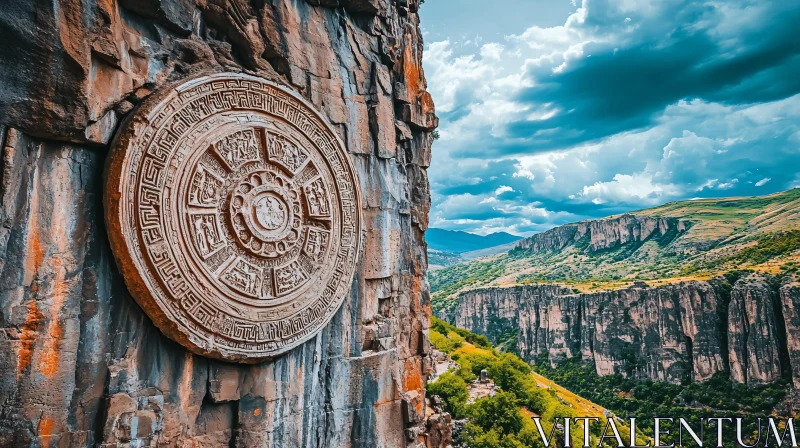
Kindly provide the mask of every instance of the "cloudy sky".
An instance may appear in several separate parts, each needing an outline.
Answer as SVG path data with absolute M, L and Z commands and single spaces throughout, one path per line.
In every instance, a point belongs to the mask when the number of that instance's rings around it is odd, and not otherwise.
M 800 35 L 795 28 L 800 21 L 800 2 L 769 0 L 491 0 L 427 0 L 421 9 L 425 46 L 424 68 L 441 122 L 429 173 L 433 194 L 431 226 L 484 234 L 501 230 L 524 236 L 565 223 L 648 207 L 679 199 L 767 194 L 800 186 Z

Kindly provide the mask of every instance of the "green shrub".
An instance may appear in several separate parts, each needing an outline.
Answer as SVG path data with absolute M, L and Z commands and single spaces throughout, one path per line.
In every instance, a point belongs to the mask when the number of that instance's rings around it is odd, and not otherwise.
M 455 343 L 449 339 L 443 334 L 438 331 L 431 329 L 429 333 L 430 343 L 438 350 L 445 353 L 451 353 L 458 347 L 455 347 Z
M 517 396 L 521 404 L 534 413 L 542 415 L 552 404 L 555 399 L 554 394 L 538 386 L 535 379 L 530 375 L 525 375 L 520 377 L 517 383 L 518 390 L 514 392 Z
M 447 333 L 448 340 L 452 341 L 453 347 L 455 349 L 461 348 L 466 341 L 465 338 L 454 332 L 451 331 Z
M 431 330 L 434 330 L 442 334 L 447 334 L 449 324 L 435 317 L 432 317 Z
M 518 397 L 525 397 L 528 387 L 530 387 L 529 382 L 525 382 L 530 378 L 531 369 L 529 365 L 514 355 L 509 353 L 504 353 L 497 358 L 487 369 L 489 375 L 499 388 L 505 391 L 514 393 Z
M 461 359 L 466 360 L 471 370 L 474 375 L 480 375 L 481 370 L 489 370 L 496 361 L 496 356 L 492 355 L 486 355 L 482 353 L 470 353 L 461 357 Z M 460 359 L 458 363 L 462 362 Z
M 511 434 L 503 434 L 495 429 L 491 429 L 487 431 L 472 423 L 468 423 L 465 428 L 464 433 L 464 445 L 473 448 L 526 448 L 526 445 L 517 440 L 515 436 Z
M 498 392 L 496 395 L 478 400 L 473 404 L 468 407 L 467 413 L 472 419 L 475 424 L 486 431 L 495 430 L 502 434 L 515 434 L 522 430 L 524 417 L 520 411 L 518 401 L 516 397 L 513 393 L 505 392 Z
M 462 418 L 464 415 L 464 409 L 469 396 L 467 384 L 462 377 L 450 372 L 445 372 L 434 382 L 428 384 L 427 391 L 429 395 L 437 395 L 443 400 L 445 410 L 451 414 L 454 418 Z
M 468 383 L 473 381 L 479 376 L 472 372 L 472 369 L 470 363 L 467 359 L 460 359 L 458 363 L 460 368 L 454 373 L 459 376 L 463 379 Z

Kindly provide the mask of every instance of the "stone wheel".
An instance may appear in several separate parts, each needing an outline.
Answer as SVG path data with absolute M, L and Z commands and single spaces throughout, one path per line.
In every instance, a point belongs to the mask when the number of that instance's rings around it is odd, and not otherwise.
M 196 353 L 232 361 L 253 362 L 280 355 L 314 336 L 330 319 L 348 294 L 359 254 L 362 226 L 360 191 L 357 176 L 341 141 L 320 115 L 298 96 L 270 82 L 241 74 L 219 74 L 190 80 L 163 90 L 147 100 L 123 126 L 115 141 L 107 168 L 106 187 L 106 217 L 113 250 L 124 277 L 135 299 L 165 334 Z

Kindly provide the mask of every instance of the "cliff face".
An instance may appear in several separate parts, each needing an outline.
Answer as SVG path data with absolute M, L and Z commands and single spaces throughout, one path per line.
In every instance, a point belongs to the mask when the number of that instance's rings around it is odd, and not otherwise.
M 786 336 L 786 344 L 789 357 L 791 361 L 791 369 L 792 377 L 795 389 L 800 389 L 800 284 L 796 283 L 792 283 L 782 287 L 780 291 L 781 304 L 784 316 Z
M 558 286 L 544 285 L 477 290 L 461 294 L 457 307 L 442 317 L 457 325 L 485 335 L 493 342 L 511 330 L 517 332 L 517 348 L 523 358 L 531 361 L 545 353 L 551 363 L 577 356 L 594 363 L 598 374 L 605 375 L 617 373 L 636 378 L 679 383 L 685 380 L 704 381 L 720 371 L 727 371 L 734 382 L 762 385 L 779 379 L 783 368 L 792 368 L 796 383 L 800 370 L 800 349 L 797 342 L 800 324 L 794 308 L 799 299 L 796 288 L 784 287 L 781 292 L 783 306 L 769 285 L 757 277 L 738 280 L 729 292 L 708 282 L 691 282 L 652 288 L 643 285 L 615 291 L 579 294 Z
M 0 53 L 0 140 L 2 144 L 0 199 L 0 446 L 157 446 L 406 447 L 424 443 L 424 378 L 429 369 L 427 332 L 429 311 L 424 240 L 430 200 L 425 168 L 430 164 L 430 135 L 437 122 L 421 69 L 422 42 L 416 0 L 236 0 L 68 1 L 46 4 L 13 0 L 0 9 L 3 42 Z M 328 118 L 343 139 L 360 178 L 367 232 L 365 254 L 357 270 L 349 298 L 326 328 L 313 339 L 274 361 L 246 367 L 195 356 L 160 333 L 130 297 L 115 266 L 102 221 L 102 170 L 109 143 L 119 123 L 137 104 L 162 85 L 201 72 L 242 71 L 283 84 L 301 94 Z
M 732 290 L 729 308 L 728 331 L 728 341 L 731 379 L 741 383 L 769 383 L 779 378 L 781 374 L 780 352 L 781 348 L 778 344 L 784 344 L 784 339 L 778 336 L 779 331 L 775 311 L 776 295 L 768 285 L 759 280 L 745 284 L 737 283 Z
M 564 225 L 522 240 L 517 247 L 536 253 L 541 252 L 552 252 L 559 251 L 586 238 L 588 248 L 590 252 L 611 248 L 630 243 L 642 242 L 653 236 L 663 236 L 672 231 L 681 232 L 687 230 L 687 222 L 675 218 L 642 216 L 626 214 L 616 217 Z

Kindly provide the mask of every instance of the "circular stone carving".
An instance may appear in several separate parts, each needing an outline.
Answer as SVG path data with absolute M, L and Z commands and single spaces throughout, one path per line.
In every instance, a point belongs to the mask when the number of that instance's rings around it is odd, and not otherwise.
M 360 190 L 355 171 L 341 141 L 319 113 L 297 95 L 265 80 L 240 74 L 219 74 L 190 80 L 163 90 L 144 102 L 124 125 L 115 140 L 107 168 L 106 217 L 113 250 L 128 287 L 139 304 L 164 333 L 196 353 L 238 362 L 255 362 L 281 354 L 311 338 L 330 320 L 349 292 L 359 252 L 362 227 Z

